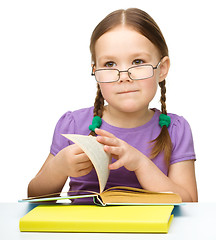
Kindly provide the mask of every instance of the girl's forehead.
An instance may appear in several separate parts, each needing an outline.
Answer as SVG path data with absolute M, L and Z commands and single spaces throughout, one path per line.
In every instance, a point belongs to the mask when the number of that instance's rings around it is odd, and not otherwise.
M 105 56 L 120 55 L 129 54 L 133 55 L 140 54 L 144 54 L 144 52 L 146 56 L 158 55 L 159 53 L 158 49 L 157 48 L 150 40 L 140 33 L 134 29 L 130 27 L 124 26 L 119 26 L 105 33 L 96 41 L 95 45 L 95 49 L 96 59 L 101 58 Z

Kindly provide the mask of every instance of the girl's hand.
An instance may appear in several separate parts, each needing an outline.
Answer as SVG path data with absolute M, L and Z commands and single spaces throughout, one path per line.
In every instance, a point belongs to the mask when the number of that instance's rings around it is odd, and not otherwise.
M 93 167 L 92 163 L 89 159 L 88 157 L 78 145 L 74 144 L 73 144 L 61 150 L 57 155 L 56 161 L 57 165 L 56 166 L 62 174 L 73 177 L 80 177 L 86 175 L 91 171 Z
M 104 144 L 104 150 L 112 155 L 113 159 L 114 158 L 118 160 L 112 164 L 109 165 L 109 169 L 114 170 L 112 169 L 117 169 L 123 166 L 128 170 L 131 171 L 135 171 L 140 168 L 142 164 L 145 157 L 141 152 L 124 141 L 120 139 L 119 139 L 112 134 L 104 130 L 99 129 L 95 129 L 95 133 L 101 136 L 97 136 L 97 141 L 103 144 Z

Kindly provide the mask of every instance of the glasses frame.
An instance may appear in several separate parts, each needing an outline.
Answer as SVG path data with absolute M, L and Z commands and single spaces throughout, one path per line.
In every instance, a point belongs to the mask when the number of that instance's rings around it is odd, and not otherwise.
M 122 72 L 126 72 L 128 73 L 128 77 L 132 80 L 135 81 L 142 80 L 150 78 L 154 76 L 154 70 L 159 68 L 158 67 L 160 66 L 161 62 L 162 58 L 155 67 L 151 64 L 143 64 L 136 66 L 129 67 L 127 70 L 124 70 L 120 71 L 120 70 L 116 68 L 109 69 L 101 68 L 103 69 L 98 69 L 94 71 L 95 63 L 92 67 L 92 69 L 91 76 L 95 76 L 95 80 L 99 83 L 107 83 L 118 82 L 120 79 L 120 75 Z M 131 78 L 130 73 L 130 69 L 134 69 L 135 68 L 140 67 L 143 66 L 151 66 L 153 70 L 153 72 L 152 76 L 146 78 L 136 79 Z M 118 80 L 111 81 L 105 82 L 101 82 L 96 79 L 95 72 L 103 71 L 107 71 L 105 70 L 113 70 L 118 71 Z

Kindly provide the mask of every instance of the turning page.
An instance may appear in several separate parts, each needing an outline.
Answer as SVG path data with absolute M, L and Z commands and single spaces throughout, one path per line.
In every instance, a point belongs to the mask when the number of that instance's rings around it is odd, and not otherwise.
M 109 171 L 108 166 L 111 160 L 111 156 L 107 153 L 104 150 L 104 145 L 100 143 L 96 140 L 96 138 L 97 137 L 74 134 L 62 134 L 63 136 L 77 144 L 80 148 L 84 151 L 91 161 L 96 171 L 98 177 L 100 189 L 100 194 L 104 189 L 106 185 L 109 175 Z

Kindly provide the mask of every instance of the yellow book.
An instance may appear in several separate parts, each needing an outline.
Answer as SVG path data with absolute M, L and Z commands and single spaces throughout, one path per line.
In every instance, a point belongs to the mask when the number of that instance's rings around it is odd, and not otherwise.
M 27 232 L 102 232 L 147 233 L 167 233 L 169 229 L 173 216 L 171 214 L 174 207 L 170 205 L 162 206 L 113 206 L 101 207 L 94 205 L 39 205 L 20 219 L 20 231 Z

